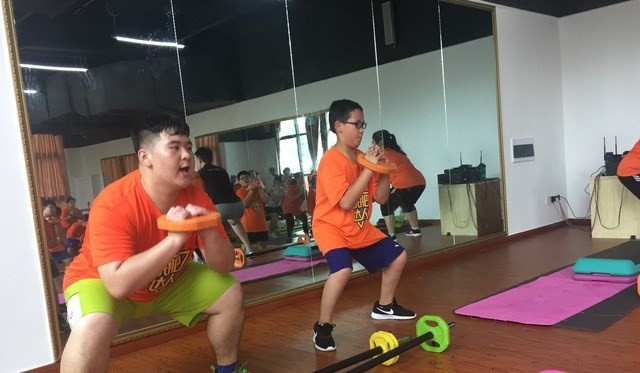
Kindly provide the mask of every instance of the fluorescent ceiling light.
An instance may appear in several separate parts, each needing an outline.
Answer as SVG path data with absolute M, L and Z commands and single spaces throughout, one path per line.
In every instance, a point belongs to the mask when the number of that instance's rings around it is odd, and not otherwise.
M 140 44 L 156 46 L 163 47 L 171 47 L 183 49 L 185 45 L 172 42 L 164 42 L 160 41 L 146 40 L 130 38 L 126 37 L 116 36 L 115 39 L 119 41 L 124 42 Z
M 37 93 L 37 90 L 31 89 L 24 89 L 23 93 L 24 92 L 26 94 L 33 94 Z
M 56 71 L 78 72 L 86 72 L 87 68 L 70 67 L 56 66 L 37 65 L 33 64 L 25 64 L 21 63 L 20 66 L 24 68 L 33 69 L 49 70 Z

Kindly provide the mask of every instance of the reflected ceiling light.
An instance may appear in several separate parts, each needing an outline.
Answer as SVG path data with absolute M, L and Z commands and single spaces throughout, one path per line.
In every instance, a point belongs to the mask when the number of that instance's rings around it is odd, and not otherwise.
M 56 71 L 79 72 L 86 72 L 87 68 L 70 67 L 56 66 L 39 65 L 31 64 L 26 64 L 22 63 L 19 65 L 23 68 L 34 69 L 49 70 Z
M 172 42 L 165 42 L 149 40 L 135 39 L 126 37 L 116 36 L 115 39 L 119 41 L 124 42 L 140 44 L 156 46 L 163 47 L 171 47 L 183 49 L 185 45 Z
M 37 92 L 37 90 L 31 89 L 25 89 L 22 91 L 26 94 L 36 94 Z

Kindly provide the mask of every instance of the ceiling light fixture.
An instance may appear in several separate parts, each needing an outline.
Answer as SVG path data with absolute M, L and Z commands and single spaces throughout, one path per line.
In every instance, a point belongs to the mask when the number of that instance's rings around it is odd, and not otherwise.
M 29 64 L 25 64 L 21 63 L 20 65 L 22 68 L 33 69 L 49 70 L 54 71 L 78 72 L 85 72 L 89 69 L 85 68 L 72 67 L 54 66 L 41 65 Z
M 36 94 L 37 92 L 37 90 L 31 89 L 25 89 L 22 91 L 26 94 Z
M 181 49 L 185 47 L 185 45 L 172 42 L 165 42 L 149 40 L 136 39 L 127 37 L 115 36 L 115 39 L 119 41 L 124 42 L 140 44 L 156 46 L 163 47 L 170 47 L 177 48 Z

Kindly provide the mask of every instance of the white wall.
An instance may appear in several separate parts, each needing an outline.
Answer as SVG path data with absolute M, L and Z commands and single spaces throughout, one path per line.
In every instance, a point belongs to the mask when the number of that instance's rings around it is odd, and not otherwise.
M 559 221 L 559 216 L 553 207 L 544 203 L 544 197 L 552 195 L 566 195 L 566 186 L 561 74 L 560 59 L 559 19 L 505 7 L 497 7 L 497 26 L 502 122 L 503 147 L 507 198 L 508 232 L 514 234 Z M 514 138 L 534 138 L 535 160 L 530 162 L 511 163 L 510 141 Z
M 584 216 L 588 209 L 589 197 L 584 191 L 589 181 L 589 176 L 603 165 L 603 138 L 607 138 L 607 151 L 614 152 L 614 136 L 618 137 L 618 153 L 629 150 L 640 137 L 640 1 L 635 0 L 563 18 L 560 22 L 560 40 L 562 48 L 562 75 L 564 110 L 566 172 L 567 178 L 567 196 L 576 214 Z
M 53 361 L 53 353 L 41 274 L 41 265 L 38 255 L 38 248 L 28 182 L 14 90 L 4 22 L 0 32 L 0 120 L 3 124 L 3 136 L 0 136 L 0 147 L 3 151 L 4 161 L 0 163 L 0 173 L 6 178 L 3 184 L 3 197 L 0 201 L 0 235 L 3 239 L 3 267 L 0 273 L 0 292 L 3 300 L 0 304 L 0 312 L 3 322 L 0 344 L 2 359 L 0 363 L 0 371 L 7 372 L 21 371 L 44 365 Z

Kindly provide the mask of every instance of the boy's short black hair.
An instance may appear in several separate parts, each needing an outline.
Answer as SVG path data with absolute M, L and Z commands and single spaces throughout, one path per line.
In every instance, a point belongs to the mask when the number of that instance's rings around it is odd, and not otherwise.
M 335 122 L 338 121 L 343 122 L 348 121 L 350 116 L 351 112 L 357 109 L 363 111 L 363 108 L 357 103 L 353 101 L 346 99 L 340 99 L 342 100 L 337 100 L 331 103 L 329 110 L 329 114 L 330 130 L 335 133 Z
M 241 176 L 245 175 L 250 176 L 249 172 L 244 170 L 242 171 L 240 171 L 237 175 L 237 177 L 238 181 L 241 177 Z
M 213 154 L 212 150 L 206 147 L 199 147 L 194 154 L 197 157 L 205 163 L 208 164 L 208 163 L 212 163 L 213 159 Z
M 149 144 L 158 137 L 161 133 L 166 131 L 170 135 L 179 135 L 190 136 L 190 130 L 188 125 L 183 117 L 170 113 L 159 113 L 155 114 L 145 114 L 138 118 L 135 125 L 132 129 L 132 140 L 136 154 L 143 144 Z
M 52 200 L 48 199 L 44 199 L 42 202 L 42 205 L 43 209 L 44 209 L 51 205 L 57 206 L 55 202 Z

